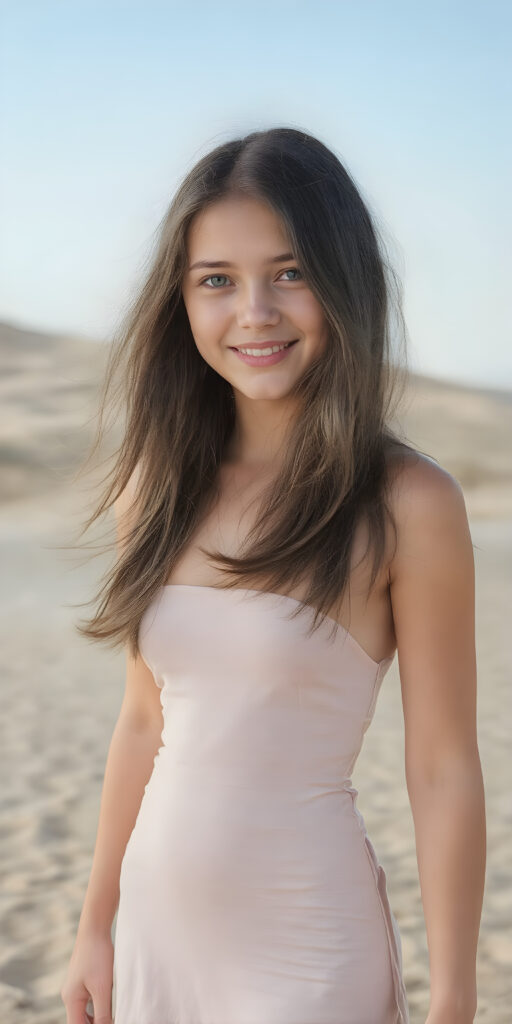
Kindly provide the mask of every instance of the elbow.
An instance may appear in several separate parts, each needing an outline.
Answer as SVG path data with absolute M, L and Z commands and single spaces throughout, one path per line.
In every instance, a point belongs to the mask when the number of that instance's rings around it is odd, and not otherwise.
M 435 756 L 406 758 L 405 771 L 407 789 L 410 797 L 416 793 L 431 789 L 438 791 L 454 787 L 460 791 L 470 789 L 483 789 L 483 775 L 478 747 L 476 745 L 470 749 L 459 752 L 451 752 Z

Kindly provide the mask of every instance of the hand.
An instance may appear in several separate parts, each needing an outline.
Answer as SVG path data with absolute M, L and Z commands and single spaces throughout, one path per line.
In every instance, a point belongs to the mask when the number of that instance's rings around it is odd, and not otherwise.
M 60 993 L 66 1009 L 66 1024 L 112 1024 L 111 1003 L 114 950 L 111 937 L 102 932 L 88 932 L 77 936 L 66 977 Z M 94 1016 L 87 1012 L 87 1006 L 90 1001 L 93 1005 Z

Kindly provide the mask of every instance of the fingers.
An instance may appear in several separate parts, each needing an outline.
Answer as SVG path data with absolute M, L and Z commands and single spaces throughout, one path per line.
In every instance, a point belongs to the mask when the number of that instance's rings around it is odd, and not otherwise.
M 70 1003 L 66 1004 L 66 1024 L 113 1024 L 111 1012 L 110 999 L 100 997 L 95 1000 L 91 999 L 86 993 L 85 997 L 76 997 Z
M 90 1000 L 88 994 L 84 996 L 79 996 L 75 997 L 70 1001 L 65 1004 L 66 1010 L 66 1024 L 87 1024 L 88 1016 L 89 1016 L 86 1012 L 87 1005 Z M 89 1024 L 92 1024 L 92 1018 L 89 1020 Z
M 94 1015 L 92 1024 L 113 1024 L 111 1012 L 111 999 L 110 994 L 108 995 L 99 994 L 95 997 L 93 996 Z

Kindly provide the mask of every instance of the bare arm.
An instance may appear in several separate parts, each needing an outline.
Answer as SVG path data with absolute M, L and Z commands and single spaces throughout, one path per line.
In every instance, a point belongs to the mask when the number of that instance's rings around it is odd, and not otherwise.
M 136 820 L 145 788 L 153 769 L 155 756 L 161 743 L 163 720 L 159 690 L 151 672 L 141 657 L 133 659 L 127 651 L 127 662 L 125 694 L 109 747 L 102 791 L 95 848 L 90 876 L 79 924 L 79 932 L 91 929 L 109 934 L 118 903 L 120 870 L 125 849 Z M 131 491 L 118 499 L 115 507 L 118 537 L 118 549 L 121 550 L 130 518 Z
M 119 897 L 120 868 L 126 845 L 137 815 L 146 782 L 151 774 L 154 756 L 160 741 L 159 724 L 131 717 L 129 698 L 115 727 L 109 750 L 102 794 L 94 858 L 71 959 L 60 991 L 66 1010 L 66 1024 L 82 1024 L 86 1019 L 86 1009 L 89 998 L 94 1004 L 94 1020 L 111 1022 L 111 1006 L 114 955 L 111 928 Z M 143 689 L 144 672 L 151 677 L 151 686 L 156 687 L 149 670 L 131 662 L 127 672 L 128 689 Z
M 399 542 L 391 573 L 391 592 L 404 711 L 406 778 L 414 823 L 418 866 L 429 953 L 430 973 L 430 1010 L 427 1024 L 471 1024 L 477 1009 L 476 958 L 485 876 L 486 846 L 485 800 L 476 729 L 476 667 L 474 614 L 474 559 L 462 488 L 452 476 L 425 458 L 404 474 L 398 495 Z
M 128 840 L 134 826 L 146 785 L 152 772 L 154 759 L 161 741 L 162 724 L 157 721 L 138 727 L 122 711 L 114 729 L 108 753 L 103 785 L 94 855 L 89 881 L 79 923 L 79 932 L 85 930 L 103 931 L 109 934 L 119 899 L 119 883 L 121 863 Z M 140 676 L 149 669 L 140 667 L 130 670 Z M 155 685 L 152 675 L 150 684 Z

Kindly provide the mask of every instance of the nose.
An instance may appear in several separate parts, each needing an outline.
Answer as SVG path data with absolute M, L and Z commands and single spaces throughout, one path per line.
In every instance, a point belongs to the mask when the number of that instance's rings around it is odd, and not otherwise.
M 269 325 L 275 326 L 280 320 L 280 313 L 275 303 L 275 299 L 264 286 L 256 285 L 249 286 L 241 294 L 238 305 L 237 314 L 238 326 L 253 329 L 261 328 Z

